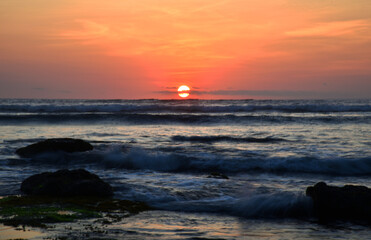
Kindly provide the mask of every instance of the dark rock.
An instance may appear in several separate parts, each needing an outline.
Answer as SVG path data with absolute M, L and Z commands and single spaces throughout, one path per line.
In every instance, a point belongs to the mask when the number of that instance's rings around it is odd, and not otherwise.
M 21 187 L 21 191 L 27 194 L 32 195 L 57 196 L 58 197 L 85 196 L 105 197 L 113 195 L 113 191 L 111 186 L 107 183 L 102 180 L 96 175 L 89 172 L 83 169 L 73 170 L 68 170 L 60 170 L 56 172 L 46 172 L 39 174 L 34 175 L 28 178 L 22 182 Z
M 49 139 L 35 143 L 25 147 L 17 149 L 16 152 L 19 156 L 24 157 L 32 157 L 36 155 L 41 153 L 48 152 L 62 151 L 71 153 L 74 152 L 81 152 L 88 151 L 93 149 L 93 146 L 89 143 L 83 140 L 78 139 L 64 138 L 56 138 L 54 139 Z
M 314 212 L 320 221 L 337 220 L 347 220 L 364 221 L 371 222 L 371 189 L 364 186 L 346 185 L 342 187 L 328 186 L 325 182 L 320 182 L 315 185 L 308 187 L 305 194 L 313 199 Z
M 229 179 L 229 177 L 221 173 L 217 172 L 213 172 L 206 178 L 210 178 L 223 179 Z

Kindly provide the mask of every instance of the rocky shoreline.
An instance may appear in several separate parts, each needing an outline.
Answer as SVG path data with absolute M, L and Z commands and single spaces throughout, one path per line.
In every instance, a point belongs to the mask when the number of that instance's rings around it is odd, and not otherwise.
M 98 176 L 83 169 L 67 170 L 69 169 L 62 169 L 55 172 L 45 172 L 33 175 L 25 179 L 20 186 L 20 190 L 25 195 L 19 196 L 10 196 L 0 199 L 0 223 L 15 227 L 24 226 L 47 228 L 49 224 L 68 222 L 84 219 L 94 219 L 99 220 L 105 223 L 111 223 L 140 212 L 154 209 L 145 203 L 111 198 L 114 193 L 112 187 Z M 24 157 L 31 158 L 44 153 L 60 151 L 67 152 L 81 152 L 93 150 L 93 145 L 83 140 L 67 138 L 57 138 L 44 140 L 19 149 L 16 152 L 19 156 Z
M 92 218 L 104 218 L 106 223 L 117 221 L 117 220 L 143 211 L 152 210 L 146 203 L 116 199 L 112 198 L 113 192 L 112 187 L 107 183 L 102 180 L 96 175 L 82 169 L 72 170 L 63 169 L 55 172 L 46 172 L 31 176 L 23 181 L 21 185 L 21 191 L 27 195 L 20 196 L 10 196 L 0 199 L 0 223 L 15 227 L 22 226 L 41 227 L 46 228 L 48 223 L 70 222 L 81 219 Z

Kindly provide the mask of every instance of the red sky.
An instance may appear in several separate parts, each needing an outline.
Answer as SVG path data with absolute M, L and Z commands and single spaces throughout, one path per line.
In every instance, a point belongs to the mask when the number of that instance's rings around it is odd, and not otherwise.
M 191 87 L 191 97 L 196 98 L 364 98 L 371 97 L 371 5 L 369 0 L 264 0 L 127 0 L 123 1 L 115 0 L 0 0 L 0 98 L 107 98 L 112 99 L 159 98 L 178 98 L 173 89 L 185 84 Z

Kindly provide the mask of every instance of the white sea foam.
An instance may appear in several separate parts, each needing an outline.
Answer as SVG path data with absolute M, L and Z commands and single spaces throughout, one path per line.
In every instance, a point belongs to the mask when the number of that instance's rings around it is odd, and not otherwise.
M 312 200 L 308 197 L 301 194 L 294 193 L 288 192 L 276 192 L 278 193 L 264 194 L 258 194 L 247 197 L 242 198 L 237 201 L 232 207 L 232 211 L 237 215 L 249 218 L 307 218 L 312 216 Z
M 105 167 L 121 168 L 138 169 L 149 169 L 159 171 L 177 171 L 184 170 L 188 169 L 189 162 L 187 158 L 172 154 L 149 153 L 139 148 L 133 148 L 127 153 L 123 153 L 120 151 L 114 150 L 110 152 L 103 154 L 102 162 Z

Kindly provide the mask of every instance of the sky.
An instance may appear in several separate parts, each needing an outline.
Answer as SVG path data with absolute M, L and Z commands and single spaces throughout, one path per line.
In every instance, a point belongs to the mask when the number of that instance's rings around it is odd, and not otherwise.
M 243 99 L 247 98 L 266 99 L 371 98 L 371 5 L 369 0 L 183 0 L 35 0 L 0 0 L 0 98 L 57 98 L 110 99 L 177 98 L 176 89 L 181 85 L 188 85 L 191 89 L 190 97 L 208 99 Z

